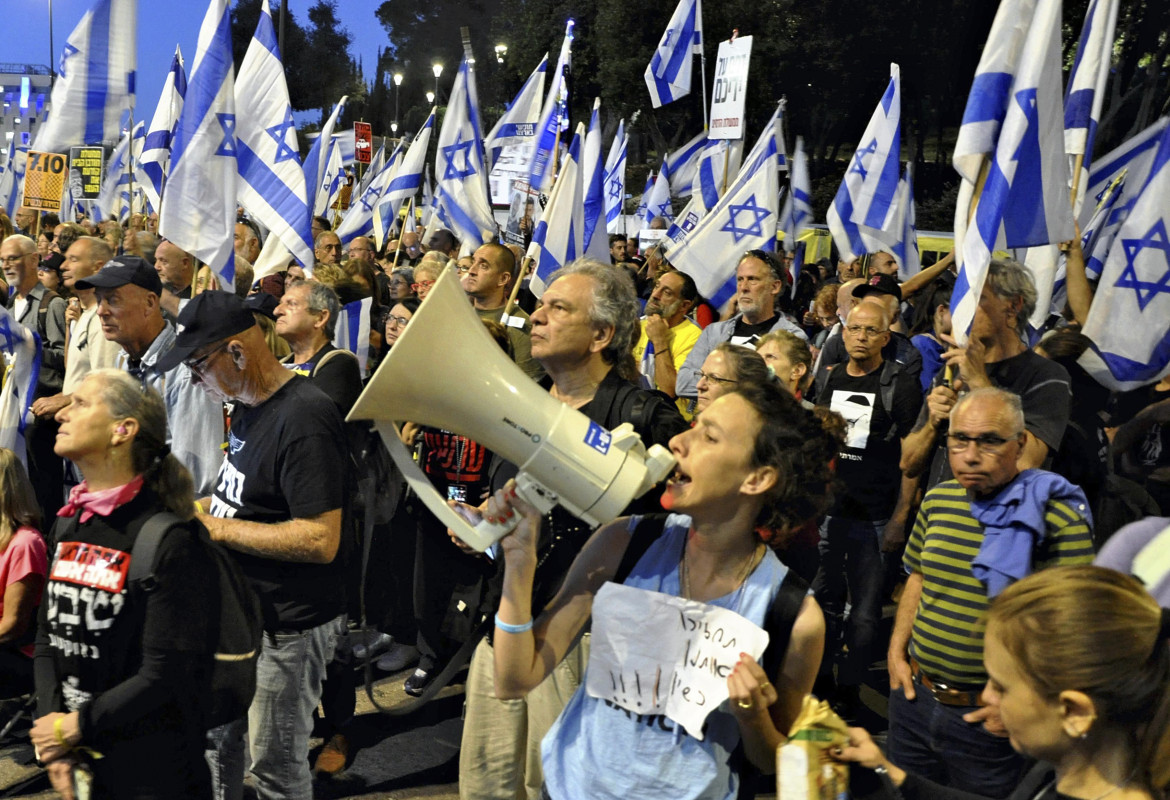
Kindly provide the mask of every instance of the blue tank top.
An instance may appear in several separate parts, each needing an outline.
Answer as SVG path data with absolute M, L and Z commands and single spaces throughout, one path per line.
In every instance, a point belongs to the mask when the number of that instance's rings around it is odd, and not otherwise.
M 585 691 L 586 677 L 542 742 L 542 761 L 546 785 L 553 800 L 584 798 L 591 800 L 652 800 L 729 800 L 736 797 L 740 779 L 728 762 L 740 739 L 738 724 L 725 702 L 708 716 L 704 740 L 694 739 L 667 717 L 638 715 L 589 696 Z M 646 551 L 623 583 L 628 586 L 679 596 L 679 564 L 692 519 L 682 515 L 668 515 L 663 534 Z M 788 570 L 768 548 L 762 560 L 740 588 L 708 604 L 734 611 L 762 628 L 768 610 Z M 630 523 L 631 532 L 640 519 L 633 516 Z

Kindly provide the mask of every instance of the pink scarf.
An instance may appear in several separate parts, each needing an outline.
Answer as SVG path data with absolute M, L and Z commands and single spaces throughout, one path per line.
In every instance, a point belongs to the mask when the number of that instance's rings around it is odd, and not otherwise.
M 145 483 L 140 474 L 125 485 L 97 491 L 90 491 L 85 481 L 71 489 L 67 503 L 56 513 L 60 517 L 70 517 L 81 511 L 80 522 L 85 523 L 96 514 L 105 517 L 112 513 L 115 509 L 135 498 Z

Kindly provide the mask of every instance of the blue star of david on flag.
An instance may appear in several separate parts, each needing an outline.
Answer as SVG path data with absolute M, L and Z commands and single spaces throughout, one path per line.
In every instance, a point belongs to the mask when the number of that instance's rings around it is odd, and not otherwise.
M 668 218 L 673 218 L 673 208 L 671 202 L 668 200 L 662 203 L 657 206 L 657 216 Z
M 1133 289 L 1137 297 L 1139 309 L 1143 311 L 1159 292 L 1170 294 L 1170 239 L 1163 219 L 1159 219 L 1141 239 L 1121 239 L 1126 259 L 1126 266 L 1114 287 Z M 1161 251 L 1166 270 L 1157 282 L 1139 280 L 1135 263 L 1138 256 L 1142 251 L 1148 249 Z
M 609 197 L 618 200 L 622 198 L 624 186 L 622 182 L 616 178 L 610 180 L 608 193 Z
M 382 193 L 382 188 L 376 185 L 372 185 L 361 197 L 360 202 L 367 213 L 372 213 L 373 209 Z
M 476 170 L 471 160 L 471 149 L 474 143 L 472 140 L 462 141 L 462 132 L 460 132 L 454 144 L 443 148 L 446 159 L 446 170 L 442 180 L 467 178 L 476 174 Z M 459 154 L 462 154 L 463 169 L 458 166 Z
M 754 193 L 742 204 L 730 204 L 728 208 L 729 216 L 728 220 L 720 230 L 732 234 L 734 243 L 737 244 L 746 237 L 759 237 L 763 235 L 762 224 L 773 212 L 759 204 Z M 747 227 L 742 227 L 737 224 L 737 220 L 740 214 L 749 214 L 753 217 Z
M 219 124 L 224 134 L 224 138 L 213 155 L 220 155 L 234 158 L 237 156 L 235 136 L 236 118 L 235 113 L 217 113 L 216 116 Z
M 287 135 L 290 130 L 295 130 L 295 123 L 292 116 L 291 108 L 286 107 L 285 117 L 279 124 L 266 128 L 266 132 L 277 142 L 277 151 L 275 157 L 275 163 L 280 163 L 288 160 L 297 158 L 297 154 L 287 143 Z
M 0 315 L 0 350 L 10 353 L 14 352 L 15 348 L 24 341 L 10 326 L 8 315 Z
M 874 153 L 877 149 L 877 140 L 875 137 L 867 146 L 856 151 L 854 156 L 855 162 L 850 171 L 852 173 L 860 174 L 863 180 L 867 177 L 868 173 L 864 161 L 865 157 Z
M 67 42 L 60 57 L 58 67 L 59 78 L 67 78 L 67 73 L 66 64 L 68 59 L 74 55 L 80 52 L 78 48 Z

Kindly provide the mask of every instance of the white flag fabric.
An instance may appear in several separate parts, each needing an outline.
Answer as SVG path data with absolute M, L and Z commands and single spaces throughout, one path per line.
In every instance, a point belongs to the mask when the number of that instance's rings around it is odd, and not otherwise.
M 605 233 L 606 226 L 604 222 L 606 217 L 605 198 L 605 165 L 603 161 L 603 142 L 599 115 L 601 98 L 595 98 L 590 121 L 584 141 L 581 168 L 583 170 L 584 202 L 584 232 L 585 252 L 588 257 L 604 262 L 608 261 L 608 237 Z
M 1060 0 L 1002 0 L 982 55 L 968 100 L 954 154 L 954 165 L 962 179 L 955 219 L 955 240 L 959 272 L 951 302 L 953 333 L 964 344 L 982 291 L 992 252 L 997 249 L 1031 247 L 1067 241 L 1075 234 L 1068 194 L 1068 163 L 1064 151 L 1061 93 Z M 986 163 L 986 180 L 976 202 L 974 188 Z
M 475 96 L 471 68 L 465 58 L 460 67 L 438 138 L 435 169 L 438 185 L 437 192 L 440 218 L 461 242 L 461 247 L 473 249 L 497 237 L 497 229 L 488 194 L 478 105 Z
M 489 172 L 505 146 L 513 146 L 532 142 L 538 124 L 540 120 L 548 62 L 547 52 L 540 63 L 526 81 L 506 111 L 485 138 L 484 142 Z
M 17 147 L 14 138 L 9 140 L 3 175 L 0 175 L 0 203 L 10 220 L 14 217 L 19 205 L 22 193 L 22 185 L 27 159 L 28 147 L 24 146 Z
M 1079 213 L 1083 202 L 1096 132 L 1100 120 L 1110 72 L 1118 11 L 1118 0 L 1090 0 L 1072 68 L 1067 84 L 1064 104 L 1065 150 L 1072 157 L 1071 164 L 1075 168 L 1075 155 L 1083 156 L 1078 190 L 1074 200 L 1074 213 Z
M 132 131 L 124 135 L 108 160 L 95 210 L 103 219 L 127 220 L 132 212 L 130 191 L 132 174 L 135 170 L 135 150 L 140 149 L 145 138 L 145 123 L 139 122 Z
M 379 147 L 379 148 L 371 159 L 370 163 L 366 166 L 360 186 L 362 193 L 366 190 L 372 182 L 375 176 L 379 174 L 386 164 L 385 153 L 385 139 Z
M 310 149 L 304 161 L 305 182 L 309 207 L 314 209 L 314 216 L 320 215 L 317 211 L 317 198 L 321 191 L 329 161 L 330 151 L 333 141 L 333 130 L 349 96 L 343 96 L 334 108 Z
M 617 131 L 606 160 L 604 182 L 607 234 L 617 234 L 622 225 L 622 216 L 625 199 L 625 179 L 628 145 L 628 135 L 625 129 L 625 120 L 621 119 Z
M 385 165 L 380 173 L 373 178 L 367 189 L 353 200 L 344 218 L 335 231 L 344 246 L 359 236 L 372 236 L 375 232 L 375 213 L 397 166 L 396 161 L 388 165 Z M 394 217 L 390 215 L 389 220 L 393 224 Z
M 241 65 L 235 88 L 235 106 L 248 111 L 237 120 L 236 131 L 239 180 L 238 200 L 258 222 L 279 238 L 291 254 L 303 265 L 313 257 L 313 246 L 305 176 L 299 154 L 299 146 L 275 29 L 267 0 L 263 0 L 257 28 Z
M 574 21 L 570 19 L 566 26 L 566 32 L 555 68 L 548 83 L 549 87 L 535 132 L 529 171 L 528 185 L 539 192 L 547 189 L 552 179 L 552 171 L 560 131 L 568 129 L 568 85 L 566 77 L 571 67 L 571 49 L 573 38 Z
M 188 86 L 188 92 L 173 139 L 171 169 L 160 211 L 160 235 L 208 265 L 217 278 L 221 290 L 234 292 L 234 226 L 236 221 L 237 171 L 236 120 L 230 10 L 227 0 L 212 0 L 202 23 Z
M 735 268 L 740 256 L 750 249 L 775 250 L 778 219 L 777 206 L 779 193 L 777 151 L 774 138 L 769 138 L 765 146 L 763 158 L 745 166 L 736 180 L 717 204 L 682 242 L 668 250 L 665 258 L 678 269 L 687 273 L 694 279 L 701 294 L 719 309 L 732 298 L 736 289 Z
M 648 203 L 651 199 L 652 192 L 655 185 L 655 176 L 652 171 L 647 175 L 647 179 L 636 210 L 635 217 L 635 221 L 639 230 L 647 226 L 650 218 L 648 215 Z
M 680 0 L 645 72 L 645 80 L 655 109 L 690 93 L 692 80 L 692 54 L 702 54 L 702 21 L 701 0 Z
M 682 197 L 689 196 L 692 192 L 700 160 L 708 141 L 706 131 L 702 131 L 675 151 L 668 153 L 664 163 L 663 169 L 669 180 L 669 188 L 672 195 Z
M 353 352 L 359 363 L 360 373 L 364 380 L 368 373 L 369 346 L 371 325 L 372 298 L 364 298 L 344 305 L 338 318 L 333 343 L 335 347 Z
M 1081 225 L 1083 234 L 1092 230 L 1092 239 L 1086 239 L 1085 251 L 1086 269 L 1091 278 L 1099 276 L 1117 233 L 1132 209 L 1137 197 L 1148 179 L 1159 141 L 1170 123 L 1170 117 L 1163 117 L 1146 129 L 1096 161 L 1090 175 L 1087 195 L 1099 204 L 1118 177 L 1125 176 L 1110 204 L 1109 212 L 1101 219 L 1093 220 L 1094 206 L 1089 204 L 1083 209 Z
M 26 464 L 26 430 L 33 417 L 30 409 L 34 396 L 41 365 L 42 351 L 39 335 L 20 324 L 0 303 L 0 354 L 11 361 L 13 367 L 0 386 L 0 447 L 12 450 Z M 5 360 L 0 357 L 0 369 Z
M 387 239 L 391 236 L 396 220 L 397 211 L 391 212 L 391 203 L 387 200 L 386 189 L 406 151 L 404 140 L 400 139 L 384 166 L 379 178 L 385 177 L 386 181 L 374 206 L 372 234 L 375 240 L 375 249 L 380 250 Z
M 668 223 L 674 219 L 671 197 L 669 175 L 665 162 L 656 177 L 648 197 L 644 198 L 645 210 L 643 221 L 644 227 L 648 227 L 655 218 L 661 218 Z
M 156 209 L 160 207 L 161 197 L 170 162 L 172 137 L 182 109 L 187 87 L 187 79 L 181 52 L 177 47 L 157 105 L 146 133 L 138 167 L 145 178 L 141 186 Z
M 913 190 L 912 164 L 908 162 L 900 182 L 895 209 L 891 222 L 891 229 L 899 234 L 890 251 L 898 264 L 900 280 L 904 281 L 920 271 L 921 267 L 916 228 L 916 214 Z
M 679 243 L 717 203 L 726 185 L 732 182 L 740 169 L 743 156 L 743 140 L 715 140 L 707 139 L 699 159 L 690 200 L 671 222 L 665 235 L 673 243 Z
M 897 193 L 900 170 L 900 70 L 897 64 L 891 64 L 889 83 L 862 136 L 849 167 L 827 214 L 828 226 L 843 261 L 851 261 L 868 252 L 888 249 L 901 232 L 892 232 L 890 218 Z
M 339 199 L 346 175 L 342 159 L 340 143 L 334 138 L 329 144 L 328 152 L 322 184 L 317 194 L 313 212 L 314 216 L 327 215 L 329 211 Z
M 557 270 L 584 254 L 583 234 L 584 224 L 583 201 L 583 176 L 579 161 L 586 129 L 583 124 L 579 124 L 539 222 L 535 227 L 527 255 L 534 262 L 529 288 L 538 299 L 547 287 L 549 277 Z
M 379 213 L 389 224 L 396 218 L 403 203 L 414 197 L 424 185 L 424 176 L 427 167 L 426 158 L 437 114 L 437 107 L 432 109 L 426 121 L 411 143 L 409 149 L 396 162 L 394 175 L 388 183 L 379 206 Z
M 794 252 L 799 233 L 812 223 L 811 183 L 806 154 L 803 147 L 803 137 L 797 137 L 794 153 L 789 174 L 789 190 L 785 197 L 779 225 L 785 232 L 784 249 L 789 252 Z
M 122 113 L 135 106 L 137 12 L 135 0 L 97 0 L 70 34 L 62 51 L 51 96 L 51 110 L 47 120 L 40 126 L 32 150 L 67 153 L 70 146 L 90 144 L 112 144 L 120 138 Z
M 1115 391 L 1126 391 L 1158 380 L 1170 372 L 1170 128 L 1162 133 L 1149 176 L 1111 249 L 1083 330 L 1094 344 L 1078 362 L 1101 384 Z

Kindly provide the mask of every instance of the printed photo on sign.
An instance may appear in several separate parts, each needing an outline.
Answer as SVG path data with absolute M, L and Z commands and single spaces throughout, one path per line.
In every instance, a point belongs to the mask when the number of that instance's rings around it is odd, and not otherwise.
M 841 415 L 846 421 L 848 428 L 845 446 L 850 448 L 865 449 L 869 436 L 875 399 L 875 395 L 870 393 L 835 390 L 830 403 L 831 410 Z

